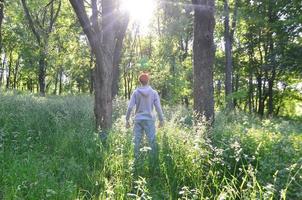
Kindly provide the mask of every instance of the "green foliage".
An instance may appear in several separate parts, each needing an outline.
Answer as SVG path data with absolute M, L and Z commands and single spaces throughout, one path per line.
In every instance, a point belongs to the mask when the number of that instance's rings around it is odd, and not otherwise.
M 94 132 L 92 98 L 87 96 L 74 96 L 41 98 L 31 95 L 20 95 L 6 94 L 0 96 L 1 151 L 0 155 L 2 162 L 3 176 L 0 180 L 0 191 L 5 199 L 164 199 L 286 199 L 301 199 L 302 167 L 302 132 L 301 122 L 287 119 L 271 119 L 261 120 L 256 116 L 239 113 L 233 114 L 217 113 L 214 128 L 210 129 L 203 123 L 199 123 L 192 126 L 192 113 L 184 108 L 180 107 L 165 107 L 166 124 L 164 128 L 158 130 L 157 139 L 159 150 L 158 163 L 148 159 L 148 143 L 144 141 L 141 151 L 141 160 L 134 166 L 132 135 L 132 131 L 124 127 L 124 115 L 126 102 L 119 99 L 115 102 L 115 120 L 113 128 L 106 142 L 102 143 L 99 138 Z

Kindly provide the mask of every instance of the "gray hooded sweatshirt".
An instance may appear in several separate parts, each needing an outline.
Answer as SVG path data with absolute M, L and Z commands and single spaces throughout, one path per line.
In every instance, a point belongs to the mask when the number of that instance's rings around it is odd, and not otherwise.
M 154 90 L 153 90 L 151 86 L 147 85 L 148 86 L 142 86 L 136 89 L 131 96 L 126 115 L 126 120 L 128 121 L 130 117 L 131 112 L 134 106 L 136 106 L 135 115 L 135 121 L 142 120 L 155 120 L 155 115 L 153 111 L 154 110 L 153 108 L 155 107 L 158 117 L 160 121 L 163 121 L 163 113 L 161 108 L 160 99 L 158 93 Z

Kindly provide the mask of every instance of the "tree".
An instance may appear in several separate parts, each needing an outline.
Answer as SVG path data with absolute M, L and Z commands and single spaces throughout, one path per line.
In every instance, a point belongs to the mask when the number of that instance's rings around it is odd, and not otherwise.
M 2 24 L 4 16 L 4 0 L 0 0 L 0 54 L 2 54 Z M 2 56 L 0 56 L 0 67 L 1 65 L 0 70 L 0 86 L 1 88 L 3 74 L 4 68 L 4 63 L 2 66 L 2 62 L 1 60 Z
M 54 25 L 57 18 L 59 14 L 61 6 L 61 0 L 50 0 L 43 9 L 41 13 L 37 12 L 38 13 L 31 13 L 27 5 L 27 0 L 21 0 L 25 15 L 28 21 L 29 27 L 34 35 L 39 48 L 39 70 L 38 74 L 39 78 L 39 87 L 41 96 L 45 96 L 45 86 L 46 68 L 47 64 L 46 62 L 48 45 L 48 41 Z M 55 8 L 55 2 L 58 2 L 57 8 Z
M 94 89 L 95 95 L 94 110 L 96 122 L 96 128 L 101 128 L 104 130 L 111 128 L 112 120 L 112 87 L 116 82 L 113 83 L 113 78 L 118 75 L 114 73 L 119 70 L 114 70 L 115 65 L 120 58 L 121 54 L 122 42 L 124 37 L 128 22 L 124 17 L 128 18 L 128 15 L 122 14 L 118 9 L 118 2 L 110 0 L 91 0 L 90 4 L 92 12 L 91 18 L 89 19 L 83 0 L 69 0 L 88 39 L 92 51 L 95 57 L 96 63 L 94 79 Z
M 214 107 L 213 84 L 213 67 L 215 52 L 213 37 L 215 22 L 214 16 L 215 6 L 214 0 L 205 1 L 199 0 L 193 0 L 194 10 L 194 30 L 193 53 L 193 64 L 194 97 L 194 108 L 196 112 L 200 115 L 204 115 L 208 121 L 214 119 Z
M 232 55 L 232 48 L 233 38 L 236 26 L 238 4 L 238 0 L 235 0 L 234 12 L 233 16 L 232 25 L 230 29 L 229 16 L 230 16 L 229 7 L 229 2 L 228 0 L 224 0 L 224 30 L 225 50 L 225 58 L 226 62 L 225 67 L 225 93 L 227 105 L 228 110 L 229 109 L 233 109 L 234 105 L 233 101 L 231 97 L 233 84 L 232 83 L 233 68 Z

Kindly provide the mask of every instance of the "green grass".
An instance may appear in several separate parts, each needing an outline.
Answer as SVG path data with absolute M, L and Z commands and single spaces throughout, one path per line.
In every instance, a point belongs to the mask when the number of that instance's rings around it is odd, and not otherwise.
M 4 199 L 163 199 L 302 199 L 302 122 L 297 120 L 281 119 L 271 119 L 261 120 L 255 116 L 248 115 L 241 113 L 231 114 L 217 113 L 214 127 L 209 131 L 203 123 L 193 125 L 191 113 L 180 107 L 164 109 L 167 119 L 165 127 L 159 130 L 157 136 L 159 155 L 156 170 L 152 170 L 148 156 L 148 148 L 142 148 L 140 161 L 135 174 L 134 165 L 132 135 L 132 130 L 124 129 L 124 115 L 126 102 L 119 100 L 115 102 L 114 116 L 115 122 L 112 130 L 106 142 L 101 142 L 98 135 L 94 131 L 92 98 L 88 96 L 51 97 L 43 98 L 27 95 L 18 95 L 6 94 L 0 96 L 0 113 L 1 167 L 0 192 Z

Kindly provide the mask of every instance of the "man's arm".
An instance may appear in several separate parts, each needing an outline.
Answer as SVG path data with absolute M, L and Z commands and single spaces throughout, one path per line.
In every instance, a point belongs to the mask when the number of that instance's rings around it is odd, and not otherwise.
M 155 92 L 155 98 L 154 103 L 156 111 L 157 112 L 160 123 L 163 124 L 164 118 L 163 119 L 163 114 L 162 110 L 159 96 L 157 92 Z
M 133 91 L 133 94 L 131 96 L 127 111 L 126 116 L 126 123 L 128 124 L 131 112 L 136 103 L 135 91 L 134 93 Z

